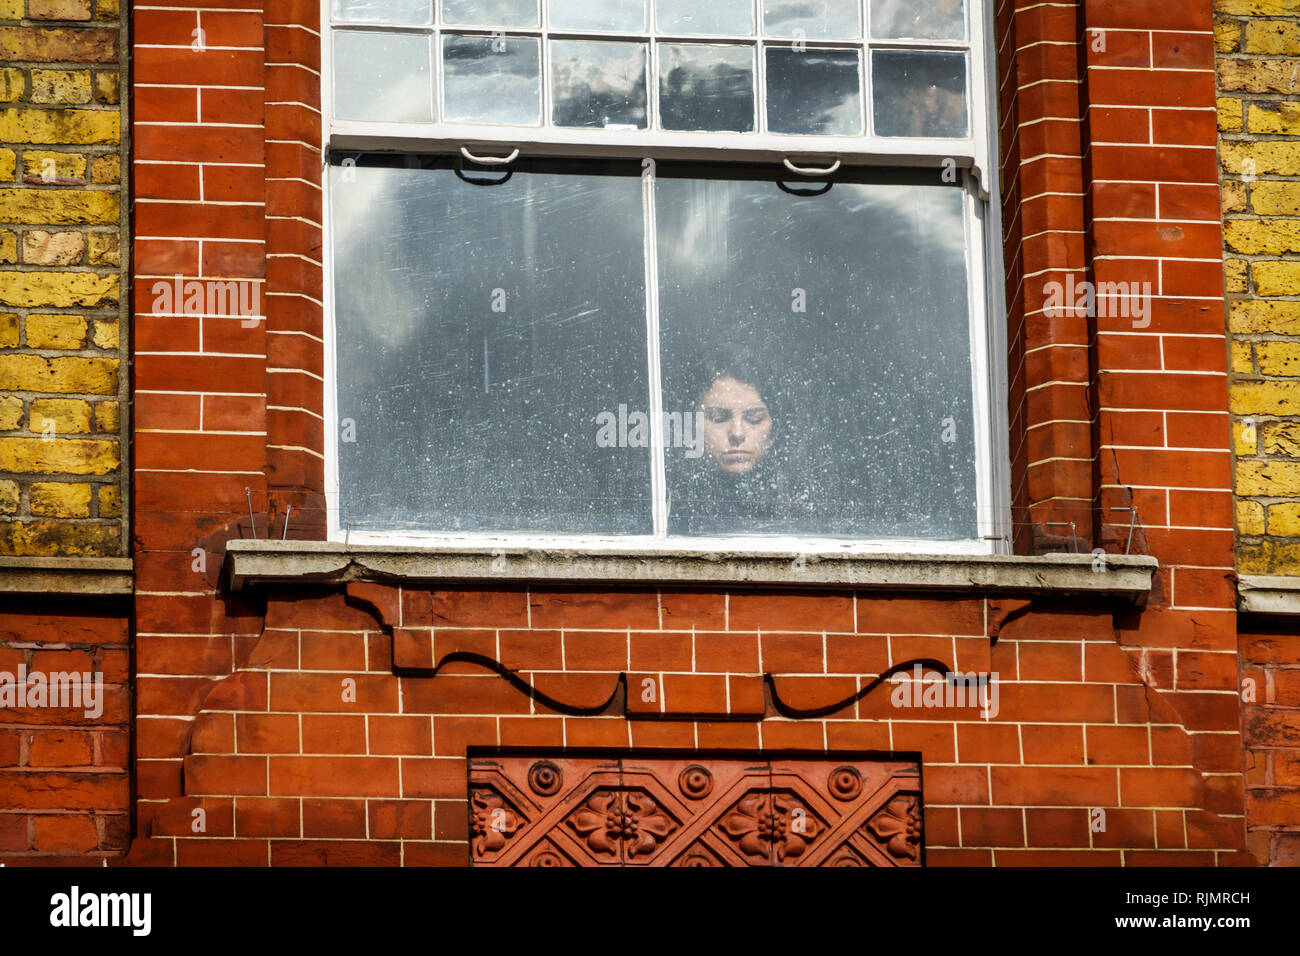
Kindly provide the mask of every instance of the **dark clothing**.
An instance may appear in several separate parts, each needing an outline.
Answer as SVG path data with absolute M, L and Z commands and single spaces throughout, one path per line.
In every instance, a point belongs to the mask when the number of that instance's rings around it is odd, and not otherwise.
M 699 459 L 674 462 L 669 482 L 670 497 L 669 534 L 687 535 L 799 534 L 808 532 L 808 520 L 812 512 L 812 497 L 808 488 L 790 480 L 788 470 L 772 455 L 765 457 L 748 473 L 732 474 L 721 470 L 707 455 Z

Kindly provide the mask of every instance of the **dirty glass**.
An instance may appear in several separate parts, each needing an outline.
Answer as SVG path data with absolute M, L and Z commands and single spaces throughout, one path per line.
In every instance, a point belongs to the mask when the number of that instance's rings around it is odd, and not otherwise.
M 519 162 L 509 171 L 463 169 L 458 159 L 362 156 L 354 166 L 331 165 L 341 525 L 371 531 L 651 533 L 649 457 L 644 450 L 597 442 L 597 415 L 648 407 L 643 206 L 639 163 L 550 167 Z
M 431 0 L 333 0 L 332 11 L 333 18 L 338 21 L 386 23 L 410 25 L 428 24 L 431 20 Z
M 873 55 L 872 74 L 875 130 L 877 135 L 892 137 L 965 137 L 969 132 L 966 96 L 966 59 L 964 54 L 902 51 L 875 51 Z
M 341 523 L 357 530 L 653 534 L 651 387 L 659 389 L 666 490 L 658 505 L 672 536 L 756 535 L 961 540 L 977 536 L 975 448 L 964 189 L 923 172 L 845 170 L 817 183 L 763 166 L 660 163 L 647 181 L 638 162 L 519 161 L 506 171 L 477 168 L 445 157 L 336 157 L 330 178 L 333 217 Z M 645 279 L 647 238 L 656 261 L 659 379 L 651 384 Z M 646 237 L 644 194 L 654 197 L 655 227 Z
M 537 125 L 541 121 L 540 40 L 518 38 L 445 35 L 443 40 L 444 116 L 447 121 L 492 124 Z
M 598 30 L 632 32 L 642 31 L 646 24 L 646 0 L 547 0 L 548 23 L 551 30 Z
M 662 33 L 684 34 L 728 35 L 735 36 L 752 35 L 754 31 L 754 3 L 750 0 L 656 0 L 656 13 L 657 29 Z
M 599 41 L 550 41 L 553 105 L 552 109 L 554 125 L 568 127 L 623 128 L 645 129 L 647 125 L 647 45 L 642 43 Z
M 344 119 L 401 122 L 429 122 L 433 119 L 430 75 L 430 38 L 426 35 L 412 35 L 348 30 L 334 32 L 334 115 Z
M 824 134 L 857 135 L 862 132 L 859 55 L 857 50 L 839 50 L 767 48 L 767 118 L 770 131 L 785 134 Z
M 460 26 L 503 27 L 536 27 L 539 23 L 538 0 L 442 0 L 442 23 Z
M 860 36 L 858 16 L 859 0 L 762 0 L 764 33 L 769 36 L 784 38 L 827 39 L 852 39 Z
M 965 11 L 964 0 L 870 0 L 869 15 L 872 36 L 881 39 L 911 39 L 960 40 L 965 37 Z
M 878 175 L 828 183 L 776 182 L 770 170 L 718 172 L 661 164 L 655 185 L 664 410 L 699 416 L 703 442 L 666 444 L 670 534 L 801 534 L 809 536 L 967 538 L 976 536 L 976 480 L 963 189 L 935 185 L 933 175 Z
M 674 130 L 752 131 L 755 123 L 754 91 L 754 54 L 751 47 L 702 44 L 662 44 L 658 46 L 660 69 L 659 107 L 661 128 Z

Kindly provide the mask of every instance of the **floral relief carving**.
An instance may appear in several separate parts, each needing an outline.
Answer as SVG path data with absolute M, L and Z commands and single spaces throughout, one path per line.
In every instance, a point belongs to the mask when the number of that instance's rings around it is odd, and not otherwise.
M 586 840 L 587 847 L 596 854 L 619 855 L 621 850 L 628 858 L 651 853 L 657 846 L 676 826 L 672 819 L 662 812 L 654 800 L 644 793 L 632 792 L 597 791 L 569 818 L 568 825 Z
M 897 859 L 914 860 L 918 858 L 922 829 L 917 797 L 913 794 L 899 794 L 869 820 L 864 828 L 884 843 L 886 850 Z
M 486 790 L 475 790 L 471 797 L 471 820 L 472 846 L 475 857 L 479 857 L 501 850 L 520 827 L 522 821 L 512 808 L 508 806 L 500 795 Z
M 800 856 L 823 828 L 798 800 L 783 794 L 752 793 L 741 800 L 734 810 L 721 819 L 720 827 L 731 839 L 737 841 L 741 850 L 750 857 L 773 858 L 778 861 Z
M 692 867 L 780 866 L 883 867 L 923 865 L 923 811 L 918 764 L 914 761 L 874 757 L 797 757 L 670 755 L 653 753 L 577 756 L 560 751 L 550 756 L 530 751 L 470 758 L 469 771 L 471 864 L 494 866 L 667 866 Z

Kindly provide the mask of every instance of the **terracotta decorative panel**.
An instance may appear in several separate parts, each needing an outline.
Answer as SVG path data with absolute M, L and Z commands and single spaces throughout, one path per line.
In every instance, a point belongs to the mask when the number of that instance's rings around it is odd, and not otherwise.
M 923 811 L 918 764 L 904 761 L 813 759 L 806 760 L 637 756 L 571 758 L 530 755 L 481 757 L 470 760 L 470 852 L 472 865 L 512 866 L 920 866 L 923 849 Z

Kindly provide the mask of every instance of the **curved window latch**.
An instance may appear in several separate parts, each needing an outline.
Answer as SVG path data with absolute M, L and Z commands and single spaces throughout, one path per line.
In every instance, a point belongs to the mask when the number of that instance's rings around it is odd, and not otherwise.
M 507 156 L 503 157 L 495 156 L 478 156 L 472 153 L 465 146 L 461 146 L 460 151 L 464 158 L 479 165 L 497 166 L 495 165 L 507 165 L 513 162 L 520 154 L 520 150 L 516 148 Z
M 787 169 L 799 175 L 815 177 L 824 177 L 829 176 L 836 172 L 841 166 L 841 161 L 837 159 L 830 165 L 825 167 L 809 167 L 797 166 L 787 157 L 783 161 Z

